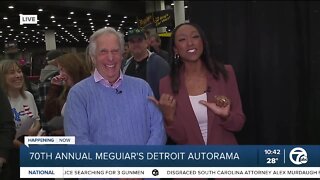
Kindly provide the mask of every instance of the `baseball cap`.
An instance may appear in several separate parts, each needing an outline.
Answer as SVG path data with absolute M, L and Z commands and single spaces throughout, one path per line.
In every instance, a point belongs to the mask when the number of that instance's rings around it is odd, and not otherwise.
M 49 51 L 46 55 L 46 60 L 49 61 L 50 61 L 64 54 L 62 51 L 56 50 L 53 50 Z
M 146 39 L 146 37 L 144 31 L 141 29 L 131 29 L 133 30 L 129 30 L 128 33 L 128 41 L 129 41 L 134 38 L 139 37 L 144 38 L 142 39 Z

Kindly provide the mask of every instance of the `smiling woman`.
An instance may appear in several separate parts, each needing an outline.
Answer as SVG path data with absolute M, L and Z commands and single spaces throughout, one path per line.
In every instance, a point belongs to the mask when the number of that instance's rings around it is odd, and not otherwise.
M 172 67 L 170 75 L 162 79 L 160 83 L 160 91 L 161 97 L 159 101 L 155 101 L 160 107 L 164 115 L 166 126 L 167 134 L 172 138 L 174 142 L 181 145 L 186 144 L 201 144 L 205 145 L 222 144 L 238 144 L 234 133 L 241 130 L 245 121 L 245 117 L 242 111 L 241 101 L 238 90 L 236 78 L 233 69 L 230 65 L 224 65 L 220 63 L 210 55 L 207 40 L 204 33 L 198 25 L 190 23 L 184 23 L 177 26 L 172 33 L 171 44 L 171 53 L 173 57 Z
M 18 179 L 19 177 L 19 159 L 19 146 L 23 144 L 23 136 L 33 136 L 37 134 L 40 128 L 40 125 L 38 111 L 34 99 L 33 95 L 29 92 L 25 90 L 24 79 L 22 71 L 19 65 L 16 61 L 12 60 L 2 60 L 0 63 L 0 72 L 1 86 L 4 91 L 8 97 L 14 116 L 14 120 L 16 127 L 16 134 L 15 138 L 13 142 L 14 145 L 11 150 L 8 161 L 8 171 L 3 173 L 9 173 L 4 176 L 10 179 Z

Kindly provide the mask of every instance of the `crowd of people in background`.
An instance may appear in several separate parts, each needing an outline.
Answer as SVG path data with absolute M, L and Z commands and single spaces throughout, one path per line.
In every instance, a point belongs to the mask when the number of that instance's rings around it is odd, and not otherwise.
M 141 29 L 133 29 L 128 32 L 128 38 L 126 43 L 123 35 L 110 27 L 101 29 L 93 33 L 85 53 L 71 53 L 54 50 L 47 52 L 45 66 L 41 71 L 38 83 L 27 88 L 28 81 L 20 64 L 15 60 L 0 60 L 1 105 L 6 107 L 0 109 L 0 136 L 1 140 L 0 151 L 0 170 L 4 163 L 8 167 L 1 172 L 0 179 L 19 179 L 19 146 L 23 144 L 23 136 L 62 135 L 76 136 L 76 144 L 123 145 L 137 145 L 194 144 L 202 145 L 223 144 L 238 144 L 233 132 L 241 131 L 245 121 L 236 79 L 232 66 L 222 64 L 210 55 L 208 43 L 205 34 L 198 25 L 190 23 L 184 23 L 175 28 L 171 36 L 169 52 L 161 49 L 161 38 L 156 34 L 147 34 Z

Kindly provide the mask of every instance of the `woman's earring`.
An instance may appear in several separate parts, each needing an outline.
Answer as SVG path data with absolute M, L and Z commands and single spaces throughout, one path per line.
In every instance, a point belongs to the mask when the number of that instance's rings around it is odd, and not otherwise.
M 180 58 L 179 54 L 175 54 L 174 58 L 174 62 L 175 64 L 179 64 L 179 60 Z
M 174 59 L 177 60 L 180 58 L 179 54 L 175 54 Z

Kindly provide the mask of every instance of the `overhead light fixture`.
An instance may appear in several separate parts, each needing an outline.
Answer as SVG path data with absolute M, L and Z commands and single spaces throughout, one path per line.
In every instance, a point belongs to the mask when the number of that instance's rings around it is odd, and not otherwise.
M 88 13 L 85 15 L 89 16 L 92 14 Z
M 49 17 L 52 19 L 56 17 L 54 16 Z
M 121 21 L 123 23 L 126 21 Z
M 185 8 L 188 8 L 188 6 L 185 6 Z
M 39 8 L 38 11 L 41 12 L 44 10 L 41 8 Z
M 76 24 L 78 22 L 74 21 L 73 23 Z
M 11 26 L 7 26 L 7 28 L 11 28 Z
M 74 12 L 70 12 L 70 14 L 74 14 Z
M 9 19 L 5 16 L 5 17 L 2 18 L 5 20 Z
M 14 7 L 15 6 L 11 5 L 7 7 L 10 9 L 13 9 Z
M 107 17 L 111 17 L 110 13 Z
M 105 22 L 108 22 L 108 19 L 105 19 Z
M 71 17 L 66 18 L 69 19 L 71 19 Z
M 90 18 L 87 20 L 92 21 L 92 19 Z

